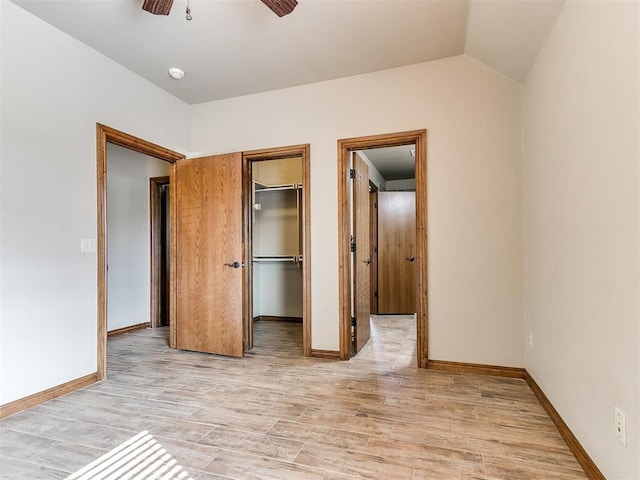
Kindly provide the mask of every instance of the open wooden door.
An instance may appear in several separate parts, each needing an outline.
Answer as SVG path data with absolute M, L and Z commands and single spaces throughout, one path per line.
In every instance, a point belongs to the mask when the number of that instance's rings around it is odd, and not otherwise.
M 241 357 L 243 353 L 243 232 L 242 157 L 240 153 L 235 153 L 197 158 L 178 160 L 175 181 L 176 188 L 177 256 L 176 287 L 176 347 L 182 349 Z
M 379 237 L 378 272 L 378 313 L 383 314 L 411 314 L 416 313 L 416 237 L 415 192 L 378 192 L 378 233 Z
M 369 212 L 370 208 L 368 166 L 358 154 L 353 153 L 353 232 L 355 248 L 354 259 L 354 315 L 355 319 L 354 340 L 354 347 L 355 353 L 359 352 L 370 338 L 370 267 L 371 263 L 370 252 L 370 238 L 369 227 L 370 217 Z

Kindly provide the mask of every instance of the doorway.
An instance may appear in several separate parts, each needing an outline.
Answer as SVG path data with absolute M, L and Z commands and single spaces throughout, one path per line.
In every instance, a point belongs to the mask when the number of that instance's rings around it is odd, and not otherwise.
M 373 307 L 380 308 L 380 298 L 374 303 L 371 298 L 370 279 L 366 282 L 366 288 L 360 284 L 366 273 L 358 273 L 364 263 L 370 267 L 377 259 L 377 268 L 381 267 L 379 258 L 369 257 L 370 228 L 361 227 L 360 231 L 367 231 L 353 245 L 352 236 L 357 235 L 358 225 L 364 225 L 362 212 L 366 212 L 366 219 L 371 225 L 369 211 L 372 202 L 370 196 L 366 202 L 357 200 L 358 184 L 358 177 L 366 175 L 367 184 L 369 180 L 368 165 L 357 167 L 360 162 L 367 164 L 354 152 L 391 147 L 410 146 L 414 154 L 415 192 L 403 197 L 413 196 L 415 208 L 411 220 L 414 229 L 408 239 L 415 249 L 415 254 L 402 254 L 401 263 L 414 279 L 415 291 L 409 295 L 408 304 L 383 307 L 401 310 L 414 308 L 416 316 L 416 328 L 417 362 L 419 367 L 426 368 L 428 355 L 427 261 L 426 210 L 426 130 L 339 140 L 338 145 L 339 154 L 338 161 L 339 223 L 340 227 L 339 244 L 340 272 L 339 284 L 340 298 L 340 357 L 346 360 L 362 346 L 363 338 L 358 343 L 357 338 L 360 333 L 368 331 L 369 319 L 368 313 Z M 358 243 L 362 244 L 366 237 L 367 258 L 358 255 Z M 358 316 L 358 304 L 366 314 Z M 356 340 L 356 347 L 352 348 L 354 336 Z M 358 205 L 357 209 L 353 210 L 352 205 Z M 378 238 L 381 233 L 378 223 Z M 359 320 L 367 325 L 358 325 Z M 407 202 L 404 197 L 400 202 Z M 391 294 L 391 299 L 397 295 Z M 405 313 L 398 311 L 390 313 Z M 382 285 L 378 285 L 379 292 Z
M 302 198 L 303 186 L 301 158 L 284 158 L 251 162 L 252 206 L 250 213 L 251 244 L 250 267 L 252 271 L 252 314 L 253 328 L 259 321 L 262 328 L 252 330 L 252 343 L 256 341 L 256 332 L 267 332 L 282 326 L 283 322 L 288 323 L 287 336 L 293 344 L 301 345 L 303 313 L 302 265 L 304 260 L 302 253 Z
M 98 303 L 97 348 L 97 372 L 99 380 L 105 379 L 108 328 L 107 321 L 108 286 L 107 275 L 107 175 L 107 144 L 111 144 L 165 161 L 170 164 L 170 186 L 175 175 L 175 162 L 186 157 L 181 154 L 101 124 L 96 124 L 97 195 L 98 231 L 97 237 Z M 174 328 L 173 318 L 174 314 L 172 310 L 174 302 L 170 297 L 169 320 L 170 329 Z M 170 268 L 169 283 L 173 285 L 173 271 L 175 271 L 175 256 L 170 255 L 172 264 Z M 170 214 L 170 225 L 171 237 L 174 233 L 175 215 Z M 173 211 L 174 203 L 172 199 L 175 195 L 169 194 L 169 210 Z M 170 252 L 175 251 L 175 239 L 171 238 L 169 244 Z M 173 187 L 169 186 L 169 193 Z
M 150 178 L 149 183 L 151 267 L 151 324 L 153 328 L 158 327 L 169 326 L 170 288 L 169 276 L 170 272 L 170 200 L 170 176 Z
M 247 305 L 245 316 L 245 350 L 251 350 L 254 345 L 254 322 L 284 321 L 301 324 L 302 344 L 302 356 L 311 356 L 310 225 L 310 149 L 308 144 L 295 146 L 243 152 L 244 174 L 245 179 L 244 188 L 249 194 L 245 196 L 245 251 L 246 265 L 245 286 Z

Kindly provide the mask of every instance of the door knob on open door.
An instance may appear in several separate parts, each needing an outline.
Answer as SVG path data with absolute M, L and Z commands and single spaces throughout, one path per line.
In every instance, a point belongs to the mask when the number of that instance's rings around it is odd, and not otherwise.
M 236 269 L 240 268 L 241 266 L 244 267 L 244 264 L 241 264 L 237 261 L 232 262 L 234 263 L 226 263 L 223 265 L 227 266 L 232 267 Z
M 410 262 L 414 262 L 415 261 L 415 257 L 413 256 L 409 256 L 411 257 L 406 257 L 406 260 Z

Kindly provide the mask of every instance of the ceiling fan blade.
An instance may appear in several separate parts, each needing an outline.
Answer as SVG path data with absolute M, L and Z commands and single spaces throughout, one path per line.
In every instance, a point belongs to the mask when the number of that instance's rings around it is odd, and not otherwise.
M 142 7 L 142 9 L 153 14 L 158 15 L 168 15 L 171 9 L 174 0 L 144 0 Z
M 284 16 L 291 13 L 298 4 L 297 0 L 261 0 L 264 4 L 280 17 Z

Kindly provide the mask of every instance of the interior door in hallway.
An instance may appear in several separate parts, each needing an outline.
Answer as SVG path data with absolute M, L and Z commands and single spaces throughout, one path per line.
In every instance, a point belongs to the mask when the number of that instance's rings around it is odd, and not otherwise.
M 176 179 L 177 262 L 176 283 L 176 346 L 180 349 L 243 357 L 243 228 L 242 157 L 240 153 L 228 154 L 181 160 L 177 162 Z
M 415 251 L 416 231 L 415 192 L 378 192 L 378 314 L 411 314 L 416 312 L 416 274 Z
M 353 153 L 353 231 L 355 250 L 353 257 L 354 265 L 353 269 L 354 275 L 354 316 L 356 320 L 354 331 L 354 349 L 357 354 L 370 338 L 370 270 L 371 260 L 370 256 L 369 209 L 369 179 L 368 166 L 358 154 Z

